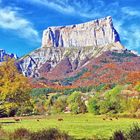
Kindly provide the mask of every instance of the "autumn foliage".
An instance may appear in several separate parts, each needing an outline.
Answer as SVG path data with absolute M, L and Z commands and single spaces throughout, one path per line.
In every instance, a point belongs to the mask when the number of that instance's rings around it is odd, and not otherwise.
M 9 59 L 8 61 L 2 63 L 0 67 L 0 104 L 0 108 L 5 108 L 5 109 L 7 112 L 10 111 L 11 108 L 15 108 L 16 106 L 21 107 L 24 103 L 24 105 L 28 102 L 30 97 L 29 96 L 30 86 L 27 78 L 25 77 L 17 70 L 16 65 L 14 60 Z

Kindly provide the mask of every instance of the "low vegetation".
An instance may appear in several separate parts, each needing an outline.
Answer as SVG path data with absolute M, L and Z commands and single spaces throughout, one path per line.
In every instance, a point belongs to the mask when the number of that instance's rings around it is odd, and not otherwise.
M 32 87 L 28 79 L 21 74 L 17 69 L 16 64 L 13 60 L 2 63 L 0 70 L 0 117 L 15 117 L 12 119 L 1 119 L 2 128 L 0 131 L 0 135 L 3 139 L 6 137 L 10 139 L 29 139 L 33 140 L 38 139 L 49 139 L 50 137 L 61 140 L 77 138 L 93 138 L 101 139 L 105 138 L 109 139 L 120 140 L 126 139 L 131 140 L 135 139 L 136 140 L 139 138 L 139 125 L 134 125 L 128 132 L 127 130 L 129 126 L 133 124 L 133 122 L 140 122 L 135 118 L 140 118 L 140 91 L 139 72 L 133 72 L 129 73 L 127 78 L 128 82 L 123 83 L 103 83 L 82 87 L 67 87 L 61 85 L 56 88 L 49 87 L 43 88 L 32 88 Z M 86 79 L 86 78 L 90 73 L 87 69 L 75 77 L 65 79 L 65 84 L 76 80 L 81 76 Z M 113 68 L 113 65 L 107 65 Z M 68 132 L 69 134 L 64 133 Z M 102 73 L 105 71 L 101 71 Z
M 137 124 L 133 124 L 133 126 L 131 126 L 131 128 L 127 131 L 129 132 L 124 132 L 120 130 L 115 132 L 114 133 L 112 137 L 109 139 L 114 140 L 139 140 L 140 138 L 140 126 Z
M 3 139 L 8 137 L 13 140 L 19 139 L 23 140 L 42 140 L 46 138 L 48 139 L 46 140 L 52 140 L 49 138 L 54 138 L 54 140 L 61 140 L 82 139 L 107 140 L 123 140 L 123 138 L 126 138 L 126 140 L 139 140 L 140 136 L 140 120 L 136 119 L 126 119 L 118 117 L 119 118 L 108 116 L 94 116 L 90 114 L 79 115 L 63 114 L 61 115 L 55 115 L 43 117 L 39 116 L 33 117 L 29 117 L 21 118 L 23 119 L 19 122 L 15 122 L 15 120 L 10 119 L 0 120 L 2 127 L 0 130 L 1 136 Z
M 138 94 L 135 95 L 135 91 L 131 92 L 130 91 L 130 87 L 131 89 L 137 88 L 138 90 L 139 85 L 138 83 L 132 88 L 132 85 L 124 85 L 126 86 L 120 85 L 113 85 L 109 88 L 111 89 L 106 89 L 107 85 L 101 85 L 98 87 L 80 88 L 76 88 L 75 90 L 71 89 L 58 91 L 51 93 L 53 91 L 45 89 L 41 91 L 40 89 L 34 89 L 37 91 L 31 93 L 31 101 L 30 99 L 32 106 L 29 108 L 32 108 L 33 113 L 38 114 L 46 114 L 67 113 L 67 112 L 76 114 L 83 113 L 88 113 L 86 112 L 92 113 L 95 115 L 100 115 L 107 114 L 118 115 L 126 117 L 140 117 L 140 109 L 139 111 L 140 105 L 140 101 L 139 97 L 140 95 Z M 43 91 L 51 91 L 50 93 Z
M 23 128 L 19 128 L 17 129 L 12 133 L 7 133 L 4 135 L 3 135 L 5 132 L 2 130 L 0 130 L 1 133 L 4 133 L 1 135 L 1 138 L 4 140 L 8 140 L 6 139 L 11 140 L 53 140 L 51 139 L 56 140 L 73 140 L 73 138 L 67 134 L 63 132 L 61 132 L 58 130 L 54 128 L 50 129 L 44 129 L 37 132 L 32 132 L 27 129 Z

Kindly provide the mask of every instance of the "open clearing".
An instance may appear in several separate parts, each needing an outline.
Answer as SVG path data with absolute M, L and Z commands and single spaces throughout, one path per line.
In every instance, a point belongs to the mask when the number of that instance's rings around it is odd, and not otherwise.
M 134 124 L 132 123 L 134 123 L 138 122 L 140 125 L 140 119 L 121 118 L 117 119 L 113 118 L 112 120 L 109 119 L 103 120 L 103 117 L 99 116 L 95 116 L 91 114 L 82 114 L 78 115 L 66 114 L 61 114 L 59 115 L 54 115 L 42 117 L 39 117 L 35 116 L 22 118 L 22 121 L 20 122 L 14 122 L 16 121 L 12 118 L 6 119 L 8 118 L 2 119 L 0 119 L 0 123 L 2 124 L 2 128 L 7 131 L 11 132 L 18 128 L 26 128 L 32 131 L 36 131 L 45 128 L 57 128 L 61 130 L 62 131 L 68 132 L 68 134 L 73 136 L 76 138 L 92 138 L 95 136 L 106 138 L 109 138 L 115 130 L 120 130 L 128 131 L 128 128 Z M 64 119 L 60 121 L 57 120 L 60 119 Z

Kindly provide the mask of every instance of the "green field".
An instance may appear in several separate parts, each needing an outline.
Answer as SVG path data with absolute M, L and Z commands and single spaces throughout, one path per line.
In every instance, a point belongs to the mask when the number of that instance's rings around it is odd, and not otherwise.
M 67 114 L 64 114 L 60 115 L 55 115 L 47 116 L 42 118 L 37 121 L 38 117 L 29 117 L 23 118 L 21 122 L 15 122 L 14 119 L 0 119 L 0 123 L 2 123 L 2 128 L 7 131 L 11 132 L 18 128 L 22 128 L 21 127 L 30 129 L 32 131 L 36 131 L 45 128 L 57 128 L 63 131 L 68 132 L 68 134 L 73 136 L 76 138 L 92 138 L 95 136 L 106 138 L 109 138 L 115 130 L 119 130 L 120 129 L 126 131 L 128 131 L 128 129 L 132 124 L 136 122 L 140 123 L 140 120 L 136 119 L 120 118 L 118 120 L 114 118 L 113 120 L 108 120 L 110 119 L 104 120 L 103 121 L 103 117 L 99 116 L 94 116 L 91 114 L 85 114 L 75 115 Z M 63 118 L 63 121 L 58 121 L 58 118 Z

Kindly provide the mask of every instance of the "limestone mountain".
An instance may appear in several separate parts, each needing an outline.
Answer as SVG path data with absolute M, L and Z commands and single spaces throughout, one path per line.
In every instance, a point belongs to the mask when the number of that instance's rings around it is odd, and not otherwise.
M 21 58 L 19 62 L 19 67 L 24 75 L 30 77 L 39 78 L 43 77 L 47 79 L 51 79 L 50 75 L 54 75 L 57 80 L 57 78 L 59 79 L 64 77 L 62 76 L 67 76 L 67 74 L 74 73 L 74 72 L 88 64 L 91 59 L 96 58 L 102 54 L 106 51 L 118 50 L 119 51 L 124 50 L 124 47 L 121 45 L 119 35 L 115 29 L 113 25 L 112 19 L 111 17 L 107 17 L 105 18 L 99 19 L 92 21 L 75 25 L 64 26 L 54 27 L 50 27 L 43 31 L 42 44 L 41 48 L 37 49 L 29 54 Z
M 43 32 L 42 47 L 62 47 L 66 48 L 77 47 L 98 46 L 101 46 L 113 43 L 119 41 L 120 41 L 118 33 L 116 31 L 113 26 L 112 19 L 111 17 L 106 17 L 106 18 L 88 22 L 76 25 L 65 26 L 57 27 L 50 27 L 48 28 Z

